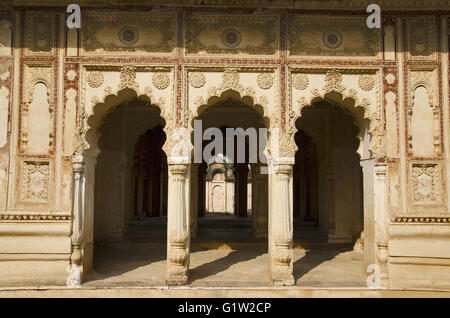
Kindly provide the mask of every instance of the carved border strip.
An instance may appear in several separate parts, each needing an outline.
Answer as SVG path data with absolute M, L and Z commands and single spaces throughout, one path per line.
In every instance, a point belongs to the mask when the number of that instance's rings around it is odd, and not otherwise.
M 424 224 L 450 224 L 450 217 L 437 217 L 423 216 L 419 217 L 403 216 L 397 216 L 399 217 L 394 217 L 391 219 L 391 223 L 407 224 L 411 223 Z
M 68 215 L 48 214 L 12 214 L 6 213 L 4 214 L 0 214 L 0 221 L 70 221 L 72 216 Z
M 62 141 L 61 145 L 64 156 L 65 144 L 66 124 L 65 126 L 66 119 L 67 101 L 68 99 L 66 94 L 69 89 L 73 89 L 76 91 L 75 102 L 76 107 L 75 108 L 75 123 L 79 122 L 78 121 L 79 107 L 79 99 L 80 101 L 79 94 L 80 94 L 79 87 L 79 81 L 80 77 L 79 64 L 64 63 L 64 71 L 63 78 L 64 76 L 63 99 L 63 107 L 62 111 L 63 115 L 62 136 Z M 68 80 L 67 74 L 71 71 L 75 71 L 75 76 L 73 80 Z
M 177 58 L 165 57 L 118 57 L 96 56 L 80 56 L 78 57 L 73 56 L 69 57 L 65 57 L 65 62 L 70 63 L 82 63 L 86 64 L 91 63 L 112 63 L 116 64 L 133 63 L 137 64 L 141 63 L 150 64 L 172 64 L 179 62 L 183 64 L 220 65 L 221 64 L 248 65 L 278 65 L 281 63 L 281 59 L 269 58 L 260 58 L 256 57 L 250 58 L 232 58 L 212 56 L 208 57 L 181 57 Z M 329 65 L 338 66 L 371 66 L 375 67 L 384 66 L 397 66 L 397 61 L 369 60 L 341 60 L 331 59 L 311 60 L 292 58 L 288 58 L 284 60 L 286 64 L 312 65 L 315 66 Z M 428 63 L 432 65 L 437 64 L 434 62 L 423 61 L 422 63 Z M 417 63 L 417 61 L 409 63 L 412 64 Z M 27 58 L 28 60 L 32 58 Z
M 10 125 L 12 118 L 12 100 L 14 95 L 12 91 L 12 84 L 14 73 L 13 75 L 14 68 L 12 64 L 10 64 L 7 69 L 7 72 L 9 72 L 9 77 L 4 80 L 3 81 L 0 77 L 0 88 L 4 87 L 3 86 L 7 89 L 9 93 L 8 97 L 7 116 L 8 116 L 7 123 L 8 123 L 7 132 L 6 139 L 7 137 L 7 144 L 11 142 L 9 140 L 11 133 L 11 125 Z M 1 61 L 0 61 L 0 63 L 6 63 Z M 8 59 L 7 58 L 6 62 L 10 60 Z

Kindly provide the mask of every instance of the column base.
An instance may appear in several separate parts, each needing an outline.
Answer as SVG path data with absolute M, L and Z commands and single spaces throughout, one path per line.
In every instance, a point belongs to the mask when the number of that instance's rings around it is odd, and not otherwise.
M 272 282 L 274 286 L 291 286 L 295 285 L 295 280 L 292 276 L 292 278 L 286 279 L 273 279 Z
M 167 279 L 166 281 L 166 285 L 171 286 L 183 286 L 188 284 L 188 279 L 186 278 L 182 278 L 184 279 Z
M 292 265 L 290 266 L 276 266 L 275 264 L 275 267 L 272 272 L 272 281 L 273 285 L 278 286 L 291 286 L 295 285 L 295 280 L 293 274 Z

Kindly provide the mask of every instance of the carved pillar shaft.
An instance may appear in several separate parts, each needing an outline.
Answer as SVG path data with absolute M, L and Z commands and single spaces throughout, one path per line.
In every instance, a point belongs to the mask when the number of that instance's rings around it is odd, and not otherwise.
M 377 258 L 380 266 L 381 274 L 381 281 L 382 287 L 388 287 L 388 228 L 389 220 L 386 201 L 386 165 L 375 165 L 376 182 L 375 189 L 375 213 L 376 235 L 375 233 L 377 244 Z
M 167 216 L 168 193 L 168 172 L 167 161 L 166 157 L 163 157 L 162 179 L 161 183 L 162 189 L 162 193 L 161 197 L 162 197 L 161 211 L 161 215 Z
M 72 168 L 73 166 L 73 202 L 72 217 L 71 240 L 71 258 L 70 256 L 71 272 L 73 266 L 80 269 L 73 271 L 68 282 L 69 287 L 77 286 L 81 281 L 82 274 L 81 270 L 82 260 L 83 230 L 83 194 L 84 184 L 85 163 L 82 155 L 78 155 L 73 158 Z
M 81 265 L 81 256 L 82 234 L 82 211 L 83 207 L 82 200 L 82 194 L 84 174 L 85 166 L 82 158 L 76 158 L 73 163 L 73 203 L 72 226 L 72 236 L 71 234 L 72 247 L 71 264 Z
M 169 164 L 169 189 L 168 212 L 168 235 L 167 258 L 168 262 L 167 285 L 183 285 L 187 284 L 188 280 L 189 246 L 189 236 L 187 224 L 188 219 L 187 215 L 186 200 L 186 177 L 189 165 L 185 164 Z
M 271 193 L 272 197 L 271 202 L 271 235 L 270 239 L 271 249 L 271 270 L 272 280 L 275 285 L 294 285 L 293 268 L 292 260 L 293 256 L 292 247 L 293 240 L 292 219 L 292 207 L 291 186 L 292 170 L 294 162 L 293 157 L 292 160 L 286 160 L 286 162 L 275 164 L 274 169 L 275 172 L 274 181 L 271 185 Z

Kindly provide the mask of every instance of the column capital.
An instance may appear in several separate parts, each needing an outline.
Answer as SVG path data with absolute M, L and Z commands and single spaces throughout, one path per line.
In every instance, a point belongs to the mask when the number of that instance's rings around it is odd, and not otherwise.
M 77 154 L 79 155 L 74 155 L 72 158 L 72 168 L 74 173 L 78 173 L 79 174 L 84 172 L 86 163 L 83 155 Z
M 268 160 L 268 164 L 277 165 L 285 164 L 290 165 L 294 165 L 295 163 L 295 157 L 272 157 Z
M 170 172 L 174 175 L 178 175 L 183 176 L 187 174 L 189 165 L 187 164 L 173 163 L 169 163 L 168 166 Z
M 386 164 L 375 164 L 374 169 L 377 176 L 381 177 L 386 175 L 387 168 Z
M 293 168 L 293 165 L 289 164 L 286 164 L 282 163 L 284 164 L 279 164 L 275 165 L 276 170 L 276 174 L 279 175 L 290 175 L 291 172 Z

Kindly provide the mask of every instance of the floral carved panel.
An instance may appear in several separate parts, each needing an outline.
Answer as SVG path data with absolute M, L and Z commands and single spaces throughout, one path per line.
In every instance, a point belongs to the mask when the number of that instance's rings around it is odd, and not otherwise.
M 381 57 L 381 37 L 379 29 L 370 29 L 366 27 L 366 18 L 328 17 L 292 16 L 289 21 L 288 48 L 291 56 L 349 56 L 379 58 Z
M 409 18 L 407 21 L 407 30 L 408 52 L 408 59 L 417 60 L 432 59 L 436 59 L 436 34 L 435 21 L 434 17 L 424 17 L 422 16 L 417 18 Z
M 261 15 L 257 16 L 233 15 L 208 15 L 196 14 L 188 17 L 186 21 L 185 45 L 187 54 L 225 54 L 276 55 L 278 48 L 278 19 L 273 16 L 269 16 Z
M 169 54 L 174 51 L 175 45 L 176 29 L 174 15 L 168 14 L 151 14 L 131 13 L 127 14 L 115 13 L 111 14 L 95 13 L 88 13 L 83 17 L 84 26 L 82 29 L 82 49 L 84 54 L 106 54 L 110 53 L 119 54 L 148 54 L 152 53 Z
M 55 48 L 55 38 L 56 22 L 55 15 L 51 13 L 47 12 L 29 12 L 26 17 L 26 51 L 27 55 L 53 55 Z
M 22 161 L 21 168 L 21 201 L 28 201 L 33 202 L 44 203 L 49 201 L 49 191 L 50 169 L 50 163 L 45 161 L 27 161 Z
M 12 41 L 13 23 L 13 19 L 11 14 L 5 13 L 0 12 L 0 56 L 10 56 L 12 53 Z
M 413 163 L 412 166 L 412 172 L 413 200 L 414 204 L 437 204 L 441 203 L 441 173 L 439 164 L 435 163 Z

